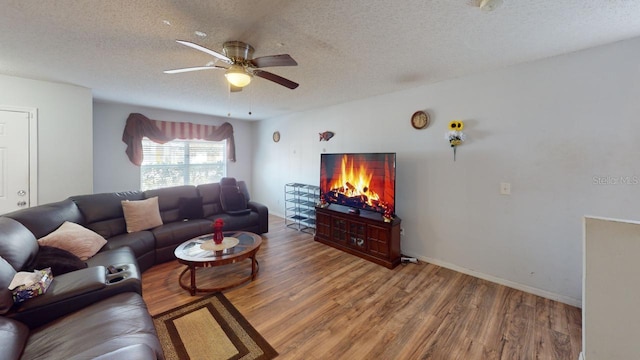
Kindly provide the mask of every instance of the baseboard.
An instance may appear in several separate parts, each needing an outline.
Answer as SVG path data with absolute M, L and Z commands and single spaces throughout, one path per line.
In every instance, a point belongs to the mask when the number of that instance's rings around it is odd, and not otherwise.
M 576 299 L 557 294 L 533 287 L 521 284 L 472 270 L 453 264 L 439 260 L 422 256 L 418 256 L 408 253 L 404 254 L 408 256 L 414 257 L 422 261 L 426 262 L 445 268 L 475 277 L 522 291 L 573 306 L 581 308 L 582 304 L 581 300 Z
M 577 360 L 585 360 L 584 356 L 582 352 L 580 352 L 579 357 L 579 359 Z
M 580 300 L 557 294 L 543 290 L 496 277 L 472 270 L 453 264 L 432 258 L 417 255 L 409 253 L 405 253 L 404 255 L 417 258 L 422 261 L 426 262 L 452 270 L 472 276 L 495 283 L 519 290 L 539 296 L 573 306 L 580 308 L 582 307 L 582 301 Z M 283 215 L 276 212 L 271 212 L 271 214 L 284 218 Z

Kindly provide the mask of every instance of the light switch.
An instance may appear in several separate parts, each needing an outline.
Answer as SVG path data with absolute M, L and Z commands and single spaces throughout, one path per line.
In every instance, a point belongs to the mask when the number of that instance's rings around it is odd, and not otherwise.
M 511 187 L 510 183 L 507 183 L 503 182 L 501 183 L 500 184 L 500 194 L 505 195 L 510 195 L 511 193 Z

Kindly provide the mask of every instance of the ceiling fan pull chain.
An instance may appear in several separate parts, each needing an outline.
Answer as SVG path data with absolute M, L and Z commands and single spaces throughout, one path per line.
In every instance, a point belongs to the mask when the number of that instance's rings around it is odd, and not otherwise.
M 231 107 L 231 84 L 227 82 L 228 91 L 227 96 L 227 104 L 228 112 L 227 116 L 230 117 L 231 115 L 231 111 L 230 113 Z
M 248 115 L 252 116 L 252 88 L 249 88 L 249 110 Z

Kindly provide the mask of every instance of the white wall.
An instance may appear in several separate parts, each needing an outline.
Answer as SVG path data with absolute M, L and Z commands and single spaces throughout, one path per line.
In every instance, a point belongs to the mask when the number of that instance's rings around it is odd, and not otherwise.
M 231 123 L 234 129 L 234 134 L 236 149 L 236 162 L 227 162 L 227 176 L 246 181 L 253 199 L 254 197 L 251 191 L 251 169 L 252 163 L 251 122 L 198 114 L 180 112 L 125 104 L 98 102 L 94 102 L 93 121 L 94 131 L 93 135 L 94 141 L 94 189 L 96 193 L 118 191 L 125 191 L 136 190 L 140 188 L 140 173 L 139 168 L 130 162 L 125 152 L 126 146 L 122 140 L 122 136 L 127 118 L 130 113 L 140 113 L 151 119 L 167 121 L 186 122 L 214 125 L 219 125 L 225 122 Z
M 93 167 L 92 114 L 92 94 L 90 89 L 71 85 L 0 75 L 0 104 L 4 105 L 34 108 L 38 109 L 38 204 L 63 200 L 69 196 L 78 194 L 91 193 L 93 188 Z
M 635 284 L 640 276 L 640 266 L 637 260 L 640 253 L 640 222 L 599 218 L 585 217 L 584 222 L 584 288 L 582 333 L 583 339 L 582 348 L 585 360 L 617 360 L 640 359 L 640 347 L 637 340 L 640 329 L 640 316 L 637 310 L 640 288 Z
M 640 56 L 640 38 L 480 75 L 443 82 L 411 90 L 272 119 L 260 122 L 254 134 L 254 190 L 274 213 L 283 214 L 283 186 L 292 181 L 317 184 L 319 180 L 319 153 L 324 152 L 397 152 L 397 214 L 402 220 L 406 235 L 402 239 L 402 253 L 577 306 L 581 305 L 582 217 L 585 213 L 636 219 L 640 216 L 640 185 L 636 182 L 630 185 L 620 184 L 620 176 L 638 180 L 640 173 L 638 164 L 640 123 L 640 78 L 637 60 Z M 459 148 L 456 162 L 445 138 L 448 122 L 455 119 L 463 120 L 468 140 Z M 410 115 L 418 109 L 426 109 L 432 114 L 432 123 L 426 130 L 414 130 L 409 123 Z M 337 135 L 328 142 L 318 142 L 318 132 L 333 130 Z M 499 182 L 511 182 L 512 196 L 499 195 Z M 282 134 L 282 140 L 275 144 L 270 138 L 276 129 Z

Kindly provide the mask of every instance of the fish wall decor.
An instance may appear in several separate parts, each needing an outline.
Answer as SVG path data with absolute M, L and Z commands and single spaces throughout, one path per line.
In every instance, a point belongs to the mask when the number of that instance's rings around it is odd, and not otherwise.
M 329 141 L 335 134 L 334 132 L 328 131 L 324 131 L 326 132 L 319 133 L 319 141 Z

